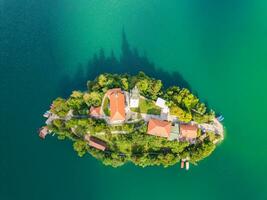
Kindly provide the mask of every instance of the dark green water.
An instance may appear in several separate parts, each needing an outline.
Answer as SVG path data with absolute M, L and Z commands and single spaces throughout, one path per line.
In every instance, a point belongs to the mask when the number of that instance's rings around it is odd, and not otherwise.
M 98 0 L 64 0 L 60 1 L 50 0 L 0 0 L 0 132 L 0 200 L 35 199 L 90 199 L 95 200 L 146 199 L 203 199 L 207 200 L 220 199 L 267 199 L 266 119 L 267 85 L 266 77 L 267 57 L 267 1 L 226 0 L 219 2 L 208 0 L 171 0 L 167 1 L 153 0 Z M 224 114 L 227 130 L 226 139 L 211 156 L 187 172 L 180 170 L 178 166 L 168 168 L 152 167 L 143 169 L 129 164 L 118 169 L 103 166 L 100 162 L 90 157 L 78 158 L 73 150 L 70 142 L 62 142 L 50 136 L 44 142 L 38 138 L 36 131 L 44 122 L 42 115 L 54 97 L 67 95 L 73 88 L 82 88 L 86 79 L 91 78 L 101 71 L 134 72 L 141 69 L 160 78 L 168 84 L 177 83 L 187 85 L 214 109 Z M 126 38 L 122 44 L 122 31 L 124 27 Z M 100 49 L 104 49 L 97 58 L 93 54 L 98 54 Z M 109 55 L 112 50 L 116 58 Z

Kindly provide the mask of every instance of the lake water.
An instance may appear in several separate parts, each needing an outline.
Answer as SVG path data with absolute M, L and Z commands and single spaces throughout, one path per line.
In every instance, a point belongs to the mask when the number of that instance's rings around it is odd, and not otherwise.
M 0 135 L 0 199 L 6 200 L 33 199 L 65 199 L 120 200 L 203 199 L 208 200 L 219 199 L 267 199 L 266 146 L 267 133 L 266 129 L 267 77 L 266 71 L 267 63 L 267 1 L 229 0 L 220 1 L 202 0 L 171 0 L 167 1 L 153 0 L 100 0 L 63 0 L 59 1 L 49 0 L 0 0 Z M 44 122 L 42 115 L 55 97 L 68 95 L 72 89 L 83 89 L 87 80 L 104 71 L 133 73 L 141 69 L 152 75 L 163 79 L 168 85 L 176 83 L 189 87 L 212 108 L 224 115 L 225 119 L 224 124 L 227 129 L 225 140 L 212 155 L 187 172 L 179 169 L 178 165 L 166 169 L 159 167 L 140 168 L 129 164 L 117 169 L 103 166 L 100 162 L 89 156 L 80 159 L 73 150 L 70 142 L 50 137 L 43 141 L 39 139 L 36 131 Z

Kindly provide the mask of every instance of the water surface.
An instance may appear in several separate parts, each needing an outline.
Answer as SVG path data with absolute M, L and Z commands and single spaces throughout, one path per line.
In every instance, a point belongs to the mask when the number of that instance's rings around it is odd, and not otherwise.
M 267 56 L 267 25 L 266 18 L 267 4 L 263 0 L 256 3 L 241 0 L 216 2 L 209 0 L 170 0 L 166 2 L 158 0 L 124 0 L 101 1 L 89 0 L 36 1 L 30 0 L 0 0 L 0 87 L 1 91 L 0 106 L 1 115 L 0 120 L 0 199 L 7 199 L 115 199 L 188 199 L 267 199 L 266 169 L 267 165 L 265 140 L 267 139 L 265 123 L 267 92 L 266 72 Z M 166 169 L 159 167 L 139 168 L 130 164 L 117 169 L 103 166 L 100 162 L 88 156 L 82 159 L 77 157 L 70 142 L 48 137 L 44 142 L 38 138 L 36 131 L 43 123 L 42 113 L 47 109 L 51 101 L 58 96 L 66 96 L 74 88 L 83 89 L 88 79 L 103 71 L 133 73 L 141 69 L 163 80 L 168 85 L 176 83 L 189 87 L 204 101 L 217 111 L 223 113 L 227 130 L 226 139 L 211 156 L 186 173 L 175 166 Z

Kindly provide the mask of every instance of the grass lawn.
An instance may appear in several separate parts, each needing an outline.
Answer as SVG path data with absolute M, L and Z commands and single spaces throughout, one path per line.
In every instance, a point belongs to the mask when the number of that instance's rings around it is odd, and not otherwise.
M 150 100 L 140 98 L 139 104 L 139 108 L 131 108 L 132 111 L 137 112 L 149 114 L 160 115 L 161 111 L 161 108 L 157 106 L 156 106 L 154 102 Z
M 109 100 L 107 96 L 104 101 L 103 108 L 103 112 L 106 114 L 104 115 L 110 116 L 109 102 Z

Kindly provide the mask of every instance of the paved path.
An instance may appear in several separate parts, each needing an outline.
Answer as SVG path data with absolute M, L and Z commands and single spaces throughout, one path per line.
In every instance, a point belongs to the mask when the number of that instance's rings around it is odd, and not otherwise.
M 215 132 L 217 134 L 221 134 L 219 135 L 223 136 L 223 125 L 215 118 L 212 123 L 206 123 L 198 124 L 199 128 L 200 128 L 204 131 L 208 131 Z
M 148 121 L 153 118 L 154 119 L 165 120 L 163 119 L 162 119 L 160 115 L 155 115 L 151 114 L 141 113 L 142 118 L 146 121 Z
M 111 131 L 112 134 L 127 134 L 129 132 L 125 131 Z
M 200 124 L 196 122 L 192 121 L 190 123 L 196 125 L 204 131 L 209 131 L 214 132 L 223 136 L 223 126 L 216 118 L 210 123 L 202 123 Z M 72 118 L 80 119 L 91 118 L 91 116 L 87 115 L 73 115 L 72 110 L 70 110 L 67 115 L 63 118 L 58 116 L 54 114 L 51 114 L 48 118 L 46 122 L 46 124 L 51 124 L 53 120 L 58 119 L 66 120 L 70 120 Z M 139 121 L 143 119 L 143 120 L 147 122 L 151 119 L 154 118 L 152 119 L 166 120 L 166 118 L 164 118 L 160 115 L 156 115 L 143 113 L 140 113 L 141 117 L 141 119 L 134 120 L 128 123 L 134 123 Z M 135 114 L 139 114 L 138 112 L 134 112 L 130 110 L 129 105 L 129 93 L 125 91 L 123 91 L 125 95 L 126 101 L 126 112 L 127 120 L 130 119 L 130 118 L 133 113 Z M 106 98 L 108 98 L 108 93 L 105 93 L 105 94 L 102 101 L 100 111 L 101 117 L 98 118 L 103 119 L 109 124 L 109 117 L 105 115 L 104 111 L 103 110 L 104 103 Z M 172 115 L 168 115 L 167 120 L 174 123 L 180 122 L 176 116 Z M 111 133 L 125 133 L 125 131 L 114 131 Z M 147 99 L 145 97 L 141 96 L 140 97 L 140 98 Z

